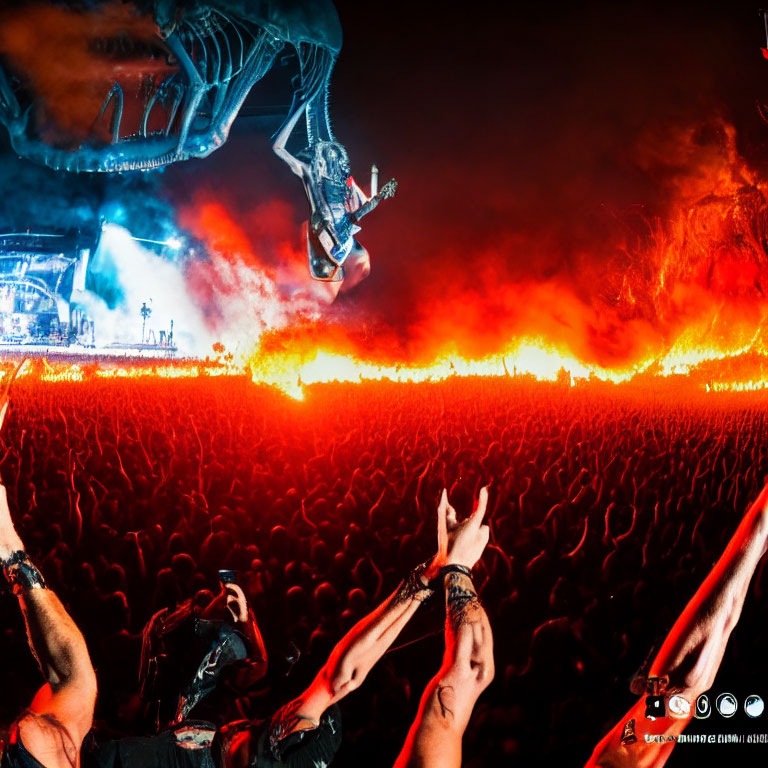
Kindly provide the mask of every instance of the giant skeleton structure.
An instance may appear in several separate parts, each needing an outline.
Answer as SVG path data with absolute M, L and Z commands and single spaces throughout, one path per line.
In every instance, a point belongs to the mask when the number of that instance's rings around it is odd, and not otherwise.
M 192 158 L 205 158 L 225 143 L 232 125 L 252 89 L 286 54 L 295 54 L 298 64 L 290 110 L 275 135 L 274 150 L 302 180 L 311 211 L 306 234 L 310 275 L 327 283 L 331 300 L 343 281 L 353 285 L 369 273 L 368 253 L 355 240 L 361 218 L 396 190 L 394 179 L 379 190 L 374 165 L 369 196 L 352 180 L 346 151 L 333 135 L 328 110 L 329 81 L 342 41 L 340 18 L 329 0 L 8 0 L 0 13 L 0 121 L 7 130 L 11 146 L 20 157 L 64 173 L 121 173 L 147 171 Z M 64 61 L 47 61 L 48 71 L 26 58 L 30 48 L 36 58 L 45 57 L 60 29 L 72 29 L 73 66 Z M 59 81 L 53 89 L 45 79 L 51 70 Z M 12 40 L 23 39 L 27 49 L 16 49 Z M 7 285 L 5 276 L 0 274 L 0 292 Z

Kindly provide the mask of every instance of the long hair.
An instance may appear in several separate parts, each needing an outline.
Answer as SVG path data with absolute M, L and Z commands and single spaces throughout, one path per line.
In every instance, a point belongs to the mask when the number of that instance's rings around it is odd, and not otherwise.
M 27 719 L 33 720 L 41 730 L 56 734 L 60 741 L 62 750 L 71 766 L 75 768 L 77 764 L 78 748 L 68 730 L 55 715 L 48 713 L 37 713 L 27 707 L 16 719 L 11 726 L 8 745 L 17 745 L 25 750 L 20 734 L 20 726 Z
M 349 158 L 344 147 L 337 142 L 329 141 L 318 141 L 315 147 L 312 164 L 314 174 L 318 180 L 324 178 L 338 184 L 345 184 L 350 174 Z

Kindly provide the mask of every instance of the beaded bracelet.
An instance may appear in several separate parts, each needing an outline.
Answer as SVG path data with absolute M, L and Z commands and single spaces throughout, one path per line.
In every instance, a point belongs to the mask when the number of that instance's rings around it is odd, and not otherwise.
M 434 594 L 435 590 L 434 586 L 430 583 L 426 583 L 422 580 L 422 576 L 428 568 L 428 563 L 423 563 L 415 567 L 400 585 L 395 599 L 397 603 L 413 598 L 420 602 L 424 602 Z

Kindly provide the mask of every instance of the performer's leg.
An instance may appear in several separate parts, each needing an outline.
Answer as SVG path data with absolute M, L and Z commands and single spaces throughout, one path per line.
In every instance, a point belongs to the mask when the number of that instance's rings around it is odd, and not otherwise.
M 661 717 L 654 721 L 646 719 L 646 702 L 644 696 L 597 746 L 589 762 L 588 766 L 637 765 L 663 766 L 675 742 L 643 744 L 640 730 L 650 733 L 680 734 L 692 717 L 696 698 L 711 687 L 720 665 L 730 634 L 738 622 L 751 578 L 768 545 L 768 486 L 766 486 L 748 511 L 727 546 L 725 551 L 676 621 L 651 666 L 649 677 L 658 679 L 671 719 Z
M 0 486 L 0 560 L 5 574 L 19 600 L 26 624 L 30 647 L 39 663 L 46 682 L 34 697 L 28 712 L 19 719 L 17 734 L 27 751 L 48 768 L 70 768 L 78 763 L 82 740 L 91 727 L 96 694 L 96 679 L 83 637 L 55 594 L 45 586 L 41 576 L 24 551 L 23 544 L 12 523 L 4 486 Z

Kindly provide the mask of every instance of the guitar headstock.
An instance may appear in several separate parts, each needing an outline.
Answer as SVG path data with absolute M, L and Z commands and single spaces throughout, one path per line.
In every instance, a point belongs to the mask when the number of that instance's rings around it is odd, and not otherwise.
M 384 184 L 381 188 L 378 195 L 381 199 L 386 199 L 390 198 L 394 196 L 398 186 L 396 179 L 392 179 Z

